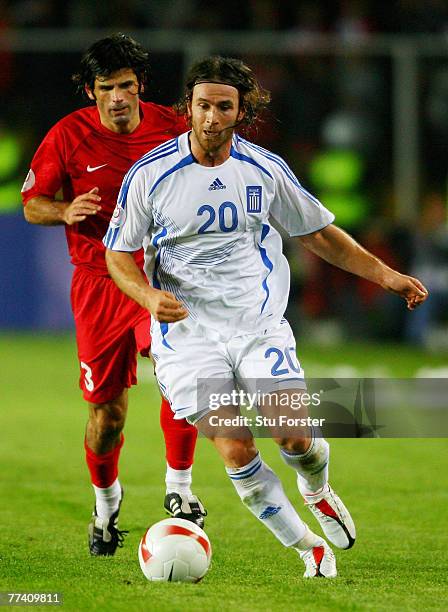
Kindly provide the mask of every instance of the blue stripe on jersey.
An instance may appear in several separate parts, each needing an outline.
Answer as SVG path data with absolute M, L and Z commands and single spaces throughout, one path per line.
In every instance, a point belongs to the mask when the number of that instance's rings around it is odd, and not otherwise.
M 118 227 L 117 227 L 113 229 L 111 228 L 109 229 L 104 240 L 104 243 L 107 248 L 112 249 L 117 237 L 120 228 Z
M 168 147 L 160 151 L 153 150 L 153 151 L 142 158 L 133 165 L 124 178 L 118 197 L 118 203 L 123 205 L 125 209 L 127 196 L 131 182 L 137 171 L 141 168 L 154 162 L 177 152 L 178 148 L 177 141 L 170 141 L 172 144 Z
M 137 164 L 139 164 L 160 154 L 172 150 L 178 151 L 178 139 L 176 138 L 161 144 L 145 154 L 133 164 L 126 174 L 123 180 L 126 180 Z
M 260 458 L 259 460 L 255 465 L 244 471 L 233 474 L 228 474 L 231 479 L 234 480 L 238 480 L 247 478 L 254 475 L 261 467 L 262 465 L 262 462 Z
M 157 271 L 160 264 L 160 255 L 161 251 L 159 250 L 156 255 L 153 276 L 153 287 L 157 289 L 161 288 L 157 275 Z M 165 337 L 168 331 L 168 323 L 159 323 L 162 336 L 162 344 L 168 348 L 174 350 L 168 343 Z M 167 235 L 167 229 L 165 226 L 153 239 L 152 243 L 154 247 L 158 248 L 158 244 L 161 238 Z
M 258 246 L 263 263 L 269 271 L 262 283 L 262 286 L 266 293 L 266 297 L 261 307 L 260 314 L 262 314 L 270 295 L 269 286 L 268 288 L 267 280 L 273 269 L 273 264 L 267 255 L 266 249 L 260 245 L 261 244 L 270 231 L 269 225 L 263 223 L 262 228 L 261 239 Z
M 178 150 L 178 136 L 165 142 L 159 145 L 142 156 L 142 157 L 139 161 L 152 157 L 160 153 L 165 151 L 170 148 L 174 145 L 176 146 L 176 150 Z
M 106 234 L 103 239 L 103 243 L 107 248 L 108 246 L 108 242 L 110 238 L 113 231 L 112 228 L 109 227 L 106 233 Z
M 161 343 L 169 349 L 174 351 L 173 347 L 169 345 L 165 337 L 168 331 L 169 327 L 168 328 L 168 323 L 160 323 L 160 328 L 162 335 L 163 338 Z
M 163 174 L 155 183 L 149 192 L 148 197 L 152 194 L 158 185 L 166 178 L 171 174 L 195 162 L 193 155 L 191 153 L 184 158 L 178 163 L 170 169 Z
M 259 153 L 268 159 L 275 162 L 284 172 L 288 178 L 292 181 L 294 185 L 315 203 L 320 205 L 319 200 L 306 190 L 300 183 L 297 178 L 289 167 L 283 159 L 279 156 L 263 148 L 240 137 L 239 138 L 240 141 L 250 148 Z
M 156 255 L 154 268 L 153 275 L 153 287 L 160 290 L 160 284 L 157 275 L 157 271 L 160 264 L 160 249 Z M 157 249 L 159 240 L 164 237 L 167 233 L 167 228 L 163 227 L 161 231 L 154 237 L 152 242 L 153 246 Z
M 154 247 L 158 248 L 158 244 L 161 238 L 162 238 L 167 235 L 167 231 L 168 231 L 166 227 L 163 227 L 161 231 L 161 232 L 154 237 L 152 243 Z
M 249 163 L 257 167 L 272 179 L 274 179 L 273 178 L 271 174 L 267 169 L 262 166 L 255 160 L 245 155 L 240 153 L 233 148 L 233 145 L 231 148 L 230 154 L 232 157 L 241 161 Z
M 167 247 L 170 258 L 185 262 L 194 265 L 201 266 L 221 263 L 226 260 L 233 250 L 238 241 L 239 240 L 235 240 L 226 245 L 203 252 L 193 248 L 177 244 Z

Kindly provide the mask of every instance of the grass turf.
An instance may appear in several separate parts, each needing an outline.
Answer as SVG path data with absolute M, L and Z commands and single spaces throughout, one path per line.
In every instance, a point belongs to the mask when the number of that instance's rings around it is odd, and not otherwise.
M 86 415 L 77 387 L 77 366 L 73 338 L 1 335 L 2 443 L 0 447 L 1 488 L 0 591 L 63 592 L 65 610 L 152 610 L 157 611 L 272 610 L 446 610 L 447 541 L 446 516 L 448 481 L 447 440 L 332 440 L 331 481 L 352 512 L 358 529 L 358 541 L 351 551 L 337 551 L 339 577 L 332 581 L 302 579 L 303 565 L 293 552 L 285 550 L 241 505 L 215 451 L 205 439 L 198 440 L 194 478 L 195 491 L 203 498 L 210 513 L 205 527 L 213 545 L 213 566 L 204 580 L 196 585 L 147 583 L 140 571 L 136 554 L 138 541 L 146 526 L 162 518 L 164 460 L 162 436 L 158 426 L 158 393 L 145 368 L 142 383 L 131 391 L 130 407 L 120 473 L 127 492 L 119 523 L 130 532 L 123 547 L 114 558 L 89 558 L 86 545 L 86 528 L 93 501 L 82 452 L 83 432 Z M 337 350 L 301 346 L 300 356 L 308 375 L 321 374 L 321 369 L 348 365 L 366 373 L 379 364 L 392 376 L 411 376 L 423 367 L 444 369 L 447 358 L 394 347 L 368 347 L 351 345 Z M 277 472 L 304 519 L 317 530 L 317 525 L 301 504 L 294 483 L 294 474 L 282 463 L 272 442 L 260 439 L 259 446 L 266 461 Z

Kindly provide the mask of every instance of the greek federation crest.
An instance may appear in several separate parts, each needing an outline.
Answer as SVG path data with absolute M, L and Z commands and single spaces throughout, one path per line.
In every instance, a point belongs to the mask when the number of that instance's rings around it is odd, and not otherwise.
M 248 213 L 260 213 L 262 206 L 262 186 L 246 186 L 246 209 Z

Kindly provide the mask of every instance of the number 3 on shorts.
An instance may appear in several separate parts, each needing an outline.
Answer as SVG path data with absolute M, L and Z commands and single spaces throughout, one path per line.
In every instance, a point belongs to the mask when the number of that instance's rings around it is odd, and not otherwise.
M 85 371 L 84 377 L 86 390 L 90 392 L 94 389 L 94 384 L 92 378 L 92 371 L 90 367 L 85 363 L 84 362 L 80 362 L 81 369 Z

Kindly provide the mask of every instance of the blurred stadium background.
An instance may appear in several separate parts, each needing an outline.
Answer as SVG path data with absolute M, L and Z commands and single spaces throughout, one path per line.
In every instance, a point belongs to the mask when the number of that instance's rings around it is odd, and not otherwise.
M 286 157 L 303 184 L 337 214 L 337 222 L 387 262 L 421 278 L 432 292 L 429 301 L 410 315 L 401 300 L 321 262 L 292 243 L 285 242 L 293 277 L 288 317 L 296 330 L 301 360 L 309 376 L 448 377 L 448 236 L 447 213 L 448 96 L 448 3 L 444 0 L 398 0 L 386 3 L 369 0 L 228 0 L 221 4 L 195 0 L 69 0 L 0 0 L 0 386 L 5 396 L 0 450 L 2 514 L 0 589 L 66 591 L 66 610 L 140 610 L 148 593 L 135 558 L 139 537 L 148 523 L 161 518 L 164 461 L 157 414 L 158 394 L 149 362 L 142 360 L 126 430 L 128 441 L 122 467 L 128 497 L 123 509 L 123 526 L 131 530 L 126 546 L 112 564 L 100 564 L 86 556 L 85 531 L 92 499 L 81 450 L 85 413 L 77 384 L 78 368 L 69 300 L 70 270 L 63 227 L 43 228 L 25 223 L 19 193 L 34 151 L 47 130 L 61 117 L 86 103 L 76 96 L 70 79 L 84 50 L 95 40 L 118 30 L 132 35 L 152 52 L 153 84 L 148 98 L 169 105 L 180 97 L 182 77 L 191 61 L 213 52 L 241 57 L 253 66 L 263 85 L 273 93 L 272 110 L 253 139 Z M 333 481 L 355 512 L 361 541 L 340 563 L 341 578 L 329 588 L 297 582 L 294 559 L 285 560 L 264 530 L 256 530 L 250 515 L 238 505 L 217 457 L 205 440 L 199 440 L 194 484 L 209 509 L 207 529 L 214 545 L 214 569 L 198 589 L 151 589 L 151 610 L 183 610 L 187 604 L 197 610 L 287 610 L 295 600 L 308 610 L 446 610 L 446 530 L 440 529 L 446 514 L 446 440 L 382 440 L 333 440 Z M 296 494 L 294 480 L 268 441 L 259 440 L 263 455 L 283 478 L 291 499 Z
M 152 52 L 153 86 L 148 98 L 170 105 L 180 96 L 182 75 L 192 61 L 211 52 L 239 56 L 253 66 L 262 84 L 273 93 L 272 108 L 254 140 L 286 157 L 302 183 L 336 213 L 337 223 L 386 261 L 403 271 L 419 276 L 431 291 L 431 299 L 417 312 L 409 316 L 400 300 L 359 279 L 352 278 L 285 243 L 293 274 L 289 317 L 299 335 L 311 342 L 336 345 L 344 339 L 402 342 L 434 351 L 448 351 L 448 326 L 446 300 L 448 293 L 447 161 L 448 145 L 448 4 L 443 0 L 402 0 L 386 5 L 367 0 L 343 0 L 332 3 L 311 1 L 229 0 L 218 7 L 202 0 L 111 0 L 105 4 L 84 0 L 61 3 L 56 0 L 0 0 L 0 101 L 0 255 L 1 259 L 0 330 L 71 331 L 73 326 L 69 303 L 70 273 L 63 228 L 41 228 L 24 223 L 19 192 L 35 148 L 55 120 L 86 103 L 75 95 L 69 76 L 76 70 L 81 53 L 94 40 L 117 30 L 132 34 Z

